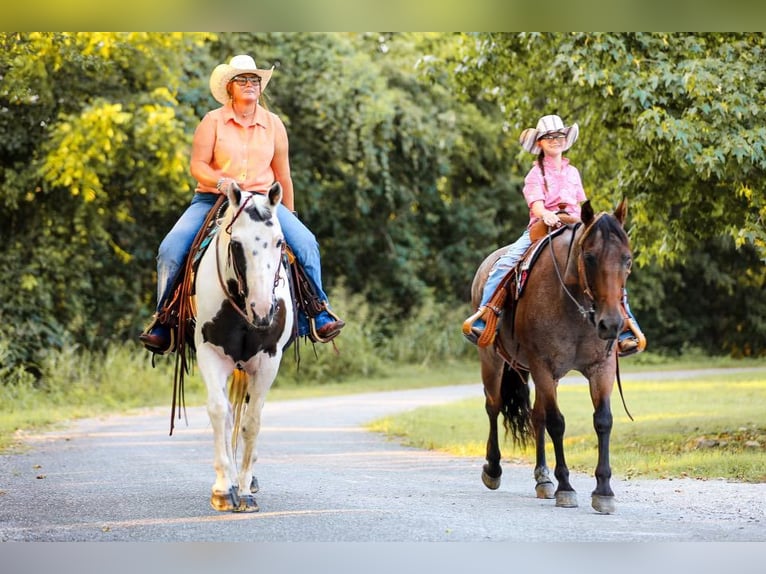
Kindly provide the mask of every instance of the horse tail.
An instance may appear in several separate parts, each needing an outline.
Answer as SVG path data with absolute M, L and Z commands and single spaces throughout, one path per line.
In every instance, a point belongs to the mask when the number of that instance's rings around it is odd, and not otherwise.
M 529 439 L 534 434 L 531 417 L 530 389 L 528 383 L 529 372 L 512 369 L 508 364 L 504 364 L 501 382 L 501 391 L 503 422 L 507 434 L 511 435 L 514 443 L 522 447 L 526 447 Z
M 248 401 L 247 390 L 249 378 L 246 372 L 241 369 L 235 369 L 231 377 L 229 392 L 229 400 L 231 404 L 234 417 L 234 421 L 231 441 L 232 445 L 232 450 L 236 452 L 242 415 Z

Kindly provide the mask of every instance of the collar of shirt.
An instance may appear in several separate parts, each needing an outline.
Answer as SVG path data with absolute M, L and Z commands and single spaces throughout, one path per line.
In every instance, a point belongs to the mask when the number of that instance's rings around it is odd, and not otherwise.
M 543 160 L 544 165 L 547 173 L 550 168 L 551 171 L 555 170 L 554 162 L 552 158 L 545 156 Z M 562 157 L 561 167 L 561 171 L 563 171 L 568 167 L 569 163 L 568 158 Z
M 244 125 L 236 116 L 234 112 L 232 103 L 228 102 L 223 108 L 223 119 L 225 123 L 231 120 L 240 125 Z M 267 127 L 264 118 L 266 111 L 260 104 L 256 104 L 255 114 L 253 120 L 249 125 L 258 125 L 262 127 Z

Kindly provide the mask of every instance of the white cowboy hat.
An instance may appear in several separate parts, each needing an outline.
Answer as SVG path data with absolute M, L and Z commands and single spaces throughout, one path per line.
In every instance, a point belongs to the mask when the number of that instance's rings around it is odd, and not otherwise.
M 562 151 L 568 150 L 574 144 L 578 137 L 579 133 L 579 128 L 577 122 L 569 126 L 565 126 L 561 118 L 557 115 L 548 115 L 541 118 L 538 122 L 536 128 L 529 128 L 524 130 L 520 137 L 520 142 L 523 148 L 527 151 L 534 154 L 538 154 L 541 150 L 538 144 L 538 140 L 544 135 L 552 133 L 563 133 L 566 137 L 566 142 Z
M 228 64 L 219 64 L 213 71 L 210 77 L 209 83 L 211 92 L 214 98 L 222 104 L 226 104 L 230 100 L 227 90 L 228 83 L 236 76 L 242 74 L 257 74 L 261 79 L 261 93 L 264 92 L 274 70 L 273 65 L 270 70 L 262 69 L 258 69 L 254 60 L 250 55 L 237 55 L 232 58 Z

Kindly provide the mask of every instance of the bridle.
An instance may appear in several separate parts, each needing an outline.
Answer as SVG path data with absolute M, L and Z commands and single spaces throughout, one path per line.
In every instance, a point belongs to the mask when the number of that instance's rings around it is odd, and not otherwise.
M 216 235 L 216 269 L 220 287 L 226 299 L 232 307 L 245 321 L 247 325 L 254 328 L 258 328 L 234 299 L 227 287 L 221 270 L 219 250 L 220 233 Z M 230 239 L 227 249 L 227 259 L 226 266 L 233 269 L 237 284 L 237 293 L 240 298 L 244 297 L 245 291 L 246 280 L 242 272 L 237 265 L 236 260 L 232 252 L 232 242 Z M 242 203 L 224 230 L 231 238 L 232 232 L 232 227 L 243 211 L 248 203 L 252 198 L 254 194 L 250 194 Z M 281 280 L 280 276 L 282 256 L 284 256 L 285 246 L 283 241 L 281 248 L 282 255 L 276 268 L 272 292 L 272 298 Z
M 566 285 L 561 274 L 555 255 L 552 243 L 552 235 L 550 231 L 547 235 L 547 239 L 551 254 L 553 266 L 555 270 L 560 284 L 564 292 L 575 305 L 582 317 L 587 317 L 590 323 L 595 325 L 595 298 L 587 277 L 584 266 L 582 252 L 582 246 L 586 238 L 594 227 L 597 222 L 605 213 L 602 212 L 597 215 L 588 227 L 584 229 L 577 242 L 578 252 L 578 259 L 577 263 L 578 271 L 578 280 L 580 288 L 590 302 L 590 308 L 586 309 L 574 296 Z M 572 228 L 572 235 L 568 250 L 566 267 L 568 267 L 574 244 L 577 230 L 583 223 L 578 221 Z

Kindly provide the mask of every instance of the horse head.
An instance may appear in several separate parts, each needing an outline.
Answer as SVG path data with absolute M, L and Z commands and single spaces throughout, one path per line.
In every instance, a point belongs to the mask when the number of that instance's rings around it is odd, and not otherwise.
M 228 193 L 229 207 L 223 227 L 229 237 L 226 289 L 231 302 L 243 313 L 254 327 L 267 328 L 273 320 L 276 307 L 275 289 L 279 276 L 284 244 L 284 237 L 276 213 L 277 208 L 282 198 L 282 186 L 276 181 L 266 194 L 244 192 L 235 184 L 229 186 Z
M 589 201 L 583 204 L 581 216 L 583 225 L 577 244 L 579 248 L 577 260 L 579 283 L 584 293 L 592 301 L 591 318 L 601 339 L 612 340 L 617 338 L 623 327 L 622 299 L 625 286 L 632 264 L 632 256 L 628 237 L 623 226 L 627 216 L 627 201 L 624 197 L 612 214 L 603 213 L 595 214 Z

